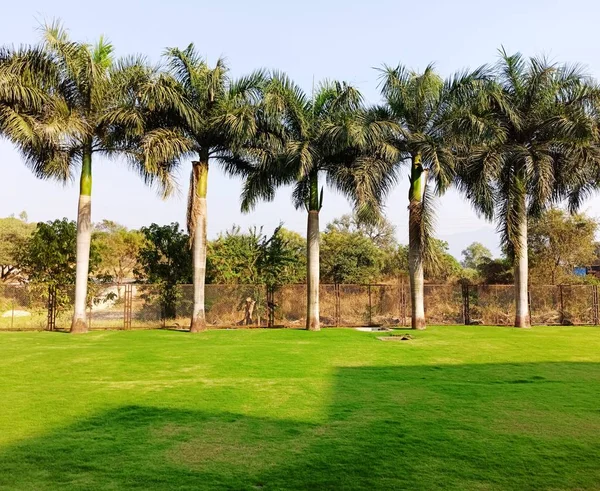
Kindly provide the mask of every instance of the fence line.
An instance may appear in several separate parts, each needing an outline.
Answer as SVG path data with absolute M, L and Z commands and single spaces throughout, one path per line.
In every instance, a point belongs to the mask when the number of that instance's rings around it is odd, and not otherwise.
M 149 284 L 101 285 L 90 286 L 88 320 L 90 329 L 188 328 L 193 304 L 193 285 L 179 285 L 169 288 Z M 302 284 L 268 289 L 265 285 L 206 285 L 206 319 L 209 327 L 259 326 L 264 327 L 304 327 L 306 312 L 306 286 Z M 395 284 L 350 285 L 346 284 L 322 284 L 320 291 L 321 324 L 326 327 L 353 326 L 410 326 L 410 289 L 407 282 L 399 281 Z M 514 287 L 510 285 L 439 285 L 427 284 L 425 288 L 425 311 L 429 323 L 445 325 L 468 324 L 511 325 L 514 320 Z M 64 330 L 70 327 L 74 288 L 70 286 L 46 287 L 42 285 L 0 285 L 0 330 Z M 531 285 L 529 295 L 532 323 L 539 325 L 598 325 L 600 317 L 598 287 L 594 285 Z

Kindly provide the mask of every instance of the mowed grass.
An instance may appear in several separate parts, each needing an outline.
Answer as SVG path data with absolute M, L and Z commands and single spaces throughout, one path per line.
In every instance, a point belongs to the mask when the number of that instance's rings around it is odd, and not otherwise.
M 374 334 L 342 329 L 313 333 L 294 330 L 252 330 L 212 331 L 198 335 L 171 331 L 97 332 L 78 336 L 56 333 L 0 333 L 0 489 L 115 489 L 452 489 L 461 490 L 600 489 L 600 329 L 588 327 L 537 328 L 526 330 L 474 326 L 470 327 L 433 327 L 415 334 L 412 341 L 382 342 Z

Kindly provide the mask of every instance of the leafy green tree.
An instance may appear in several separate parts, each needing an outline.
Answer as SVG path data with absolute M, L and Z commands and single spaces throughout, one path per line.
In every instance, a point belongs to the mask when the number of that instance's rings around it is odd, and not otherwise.
M 144 165 L 146 159 L 139 159 L 130 144 L 144 133 L 140 108 L 139 88 L 152 82 L 154 72 L 138 59 L 113 62 L 113 46 L 102 38 L 94 45 L 72 41 L 59 23 L 43 27 L 43 44 L 38 47 L 10 50 L 5 50 L 0 58 L 0 91 L 2 118 L 0 129 L 17 147 L 36 176 L 66 181 L 73 177 L 77 168 L 80 173 L 80 190 L 77 225 L 77 265 L 75 301 L 71 332 L 83 332 L 87 331 L 86 316 L 86 302 L 92 226 L 91 217 L 92 159 L 95 154 L 113 155 L 118 154 L 127 155 L 146 181 L 161 180 L 167 184 L 169 175 L 156 166 L 150 168 Z M 8 95 L 4 89 L 10 84 L 15 85 Z
M 591 189 L 598 184 L 596 165 L 590 164 L 598 161 L 596 104 L 599 91 L 577 66 L 558 65 L 541 58 L 526 59 L 520 54 L 509 55 L 503 50 L 494 71 L 495 81 L 489 84 L 486 91 L 487 103 L 483 105 L 478 98 L 476 114 L 473 118 L 478 129 L 479 146 L 472 148 L 464 165 L 459 167 L 459 185 L 477 210 L 489 219 L 497 219 L 502 236 L 502 243 L 514 261 L 514 276 L 516 295 L 515 327 L 530 327 L 528 299 L 528 218 L 537 216 L 552 203 L 568 197 L 571 210 L 575 210 Z
M 481 279 L 484 283 L 493 285 L 498 284 L 510 284 L 514 282 L 514 275 L 513 271 L 514 267 L 513 262 L 508 258 L 499 258 L 493 259 L 485 258 L 479 265 L 477 269 Z
M 234 225 L 233 227 L 208 244 L 207 275 L 208 283 L 227 284 L 261 284 L 257 265 L 261 252 L 260 244 L 262 237 L 262 229 L 251 228 L 248 233 L 242 233 L 240 227 Z
M 428 261 L 424 265 L 424 278 L 431 282 L 443 283 L 458 279 L 462 279 L 469 275 L 469 271 L 465 271 L 457 260 L 448 252 L 449 248 L 448 242 L 433 238 L 430 238 Z M 409 270 L 408 266 L 409 262 L 409 245 L 400 245 L 395 249 L 390 251 L 386 250 L 386 254 L 383 271 L 384 275 L 397 278 L 400 275 L 408 275 Z
M 245 172 L 242 199 L 242 209 L 247 212 L 261 199 L 272 200 L 278 187 L 286 185 L 293 185 L 292 197 L 295 208 L 307 210 L 307 312 L 306 329 L 320 330 L 319 307 L 319 214 L 323 204 L 323 190 L 318 183 L 324 177 L 330 186 L 346 195 L 363 214 L 375 210 L 379 200 L 379 194 L 388 177 L 379 175 L 385 148 L 379 144 L 382 131 L 379 123 L 363 110 L 361 94 L 353 87 L 341 82 L 326 82 L 318 86 L 310 97 L 284 75 L 274 74 L 265 89 L 264 101 L 265 115 L 281 123 L 281 145 L 273 145 L 271 140 L 256 157 L 253 168 Z
M 56 284 L 72 284 L 75 278 L 74 274 L 76 261 L 74 243 L 76 231 L 76 223 L 65 219 L 52 222 L 37 224 L 35 231 L 22 249 L 18 259 L 29 279 L 33 282 Z
M 242 233 L 239 227 L 234 226 L 209 244 L 209 254 L 207 264 L 207 277 L 211 283 L 226 284 L 265 284 L 269 287 L 298 282 L 303 278 L 302 264 L 304 264 L 301 238 L 297 235 L 278 226 L 271 237 L 264 236 L 262 229 L 252 228 L 246 233 Z
M 462 266 L 465 268 L 474 269 L 476 270 L 482 262 L 492 259 L 492 254 L 489 249 L 479 242 L 474 242 L 461 252 L 463 257 Z
M 457 149 L 461 148 L 468 126 L 459 123 L 467 116 L 468 104 L 477 93 L 477 89 L 485 76 L 483 70 L 459 74 L 444 82 L 431 65 L 419 74 L 400 65 L 394 68 L 385 66 L 381 71 L 382 91 L 384 106 L 374 109 L 381 119 L 394 122 L 395 126 L 390 138 L 390 145 L 398 152 L 394 164 L 388 172 L 395 176 L 400 166 L 408 165 L 410 169 L 409 208 L 409 272 L 411 287 L 411 323 L 413 329 L 424 329 L 426 325 L 424 307 L 424 265 L 431 254 L 433 226 L 432 194 L 428 187 L 433 184 L 438 195 L 442 195 L 453 181 L 458 154 Z
M 306 282 L 307 263 L 306 248 L 306 239 L 298 233 L 282 227 L 278 229 L 277 238 L 279 244 L 284 244 L 285 256 L 291 259 L 286 260 L 276 275 L 280 278 L 273 283 L 280 284 L 297 284 Z
M 305 279 L 306 271 L 306 257 L 305 252 L 306 248 L 305 241 L 299 234 L 285 229 L 281 225 L 275 229 L 271 237 L 263 237 L 260 243 L 260 248 L 261 252 L 258 263 L 258 271 L 261 279 L 272 292 L 281 285 L 299 283 Z
M 35 227 L 35 224 L 31 224 L 24 220 L 10 216 L 10 217 L 0 219 L 0 282 L 5 282 L 19 278 L 20 276 L 19 252 L 24 248 Z
M 409 254 L 408 245 L 401 244 L 395 247 L 385 250 L 384 264 L 382 270 L 383 275 L 389 278 L 408 277 L 409 269 L 408 264 Z
M 58 286 L 69 286 L 75 283 L 76 269 L 76 222 L 65 219 L 38 223 L 34 232 L 26 242 L 20 254 L 19 263 L 30 282 Z M 98 263 L 96 255 L 93 264 Z
M 147 227 L 142 227 L 140 231 L 145 236 L 145 242 L 140 249 L 138 255 L 139 268 L 134 270 L 134 273 L 139 280 L 159 285 L 161 292 L 161 297 L 165 318 L 174 318 L 176 314 L 176 303 L 178 296 L 176 285 L 190 283 L 193 275 L 192 262 L 189 246 L 189 236 L 181 230 L 178 223 L 162 226 L 154 223 Z
M 384 252 L 368 237 L 359 232 L 340 231 L 334 223 L 322 234 L 321 263 L 321 277 L 324 281 L 339 284 L 347 283 L 366 284 L 375 282 L 380 278 L 384 260 Z
M 76 241 L 77 231 L 76 222 L 65 219 L 38 223 L 34 232 L 26 241 L 18 256 L 18 262 L 31 287 L 44 290 L 48 287 L 54 287 L 56 295 L 57 308 L 61 310 L 72 304 L 73 296 L 72 286 L 75 282 L 76 274 Z M 90 250 L 90 274 L 94 272 L 100 260 L 93 243 Z M 86 298 L 86 308 L 90 299 Z
M 388 279 L 396 280 L 400 277 L 408 274 L 408 248 L 397 243 L 395 232 L 395 227 L 386 217 L 382 216 L 375 220 L 365 220 L 361 214 L 355 212 L 351 214 L 347 214 L 335 219 L 327 225 L 326 231 L 337 231 L 345 233 L 357 233 L 367 238 L 380 250 L 383 260 L 378 276 L 371 276 L 369 281 L 384 281 Z
M 574 267 L 591 265 L 595 258 L 597 244 L 595 239 L 598 228 L 598 221 L 581 213 L 571 215 L 560 209 L 555 208 L 546 211 L 540 217 L 533 219 L 530 223 L 528 239 L 529 254 L 531 259 L 531 281 L 536 283 L 547 284 L 549 278 L 552 285 L 575 280 Z
M 462 268 L 458 260 L 448 252 L 449 246 L 447 242 L 439 239 L 431 238 L 430 249 L 430 259 L 425 265 L 424 276 L 429 280 L 435 282 L 440 282 L 444 283 L 454 279 L 460 278 L 462 274 Z
M 144 235 L 145 241 L 139 251 L 138 256 L 139 268 L 134 271 L 137 278 L 148 283 L 165 283 L 173 285 L 190 283 L 192 278 L 191 255 L 189 249 L 189 236 L 179 228 L 179 223 L 172 223 L 168 225 L 159 225 L 154 223 L 146 227 L 141 227 L 140 232 Z
M 205 295 L 207 244 L 206 232 L 207 222 L 207 205 L 206 201 L 210 160 L 219 163 L 226 173 L 236 175 L 249 164 L 240 156 L 239 150 L 253 145 L 261 130 L 260 120 L 257 115 L 264 81 L 263 73 L 258 71 L 234 81 L 223 59 L 219 59 L 213 68 L 198 54 L 192 43 L 186 49 L 170 48 L 165 51 L 168 72 L 157 86 L 145 96 L 145 103 L 154 121 L 146 127 L 146 136 L 138 142 L 140 154 L 148 164 L 171 171 L 189 158 L 197 158 L 191 162 L 192 168 L 187 213 L 187 224 L 193 251 L 193 265 L 194 302 L 190 328 L 191 333 L 206 330 L 205 311 Z
M 120 286 L 129 278 L 133 278 L 133 272 L 138 265 L 138 257 L 140 249 L 144 242 L 144 236 L 140 231 L 134 230 L 129 230 L 125 227 L 115 222 L 108 220 L 104 220 L 100 223 L 95 225 L 92 237 L 92 241 L 96 244 L 97 250 L 100 257 L 99 273 L 105 281 L 117 283 L 119 295 L 120 295 Z
M 336 230 L 350 233 L 357 232 L 369 238 L 378 247 L 383 250 L 397 247 L 396 232 L 395 226 L 386 218 L 382 217 L 377 221 L 367 220 L 357 212 L 351 214 L 347 214 L 335 219 L 327 225 L 327 230 Z

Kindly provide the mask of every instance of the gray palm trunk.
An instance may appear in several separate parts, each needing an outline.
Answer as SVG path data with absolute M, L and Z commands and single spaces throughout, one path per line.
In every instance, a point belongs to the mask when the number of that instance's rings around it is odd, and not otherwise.
M 88 142 L 85 147 L 82 162 L 82 167 L 80 185 L 80 193 L 78 205 L 77 233 L 76 244 L 76 276 L 74 310 L 70 333 L 82 333 L 87 332 L 86 312 L 87 302 L 87 293 L 92 226 L 91 217 L 92 160 L 91 142 Z
M 188 226 L 192 237 L 193 281 L 193 309 L 189 332 L 200 332 L 206 330 L 205 307 L 205 289 L 207 246 L 207 204 L 206 197 L 208 170 L 208 153 L 202 152 L 200 161 L 193 162 L 190 196 L 190 205 Z
M 523 212 L 523 216 L 518 227 L 518 234 L 517 238 L 519 247 L 517 249 L 518 252 L 515 257 L 514 273 L 515 279 L 515 302 L 516 306 L 515 323 L 515 327 L 519 327 L 526 328 L 530 327 L 530 319 L 528 295 L 528 229 L 526 212 Z M 525 196 L 522 197 L 522 210 L 526 210 Z
M 307 233 L 307 313 L 306 330 L 320 331 L 319 306 L 319 268 L 320 246 L 319 215 L 319 210 L 309 210 L 308 214 Z
M 424 307 L 424 273 L 423 260 L 419 241 L 413 237 L 409 237 L 409 269 L 411 296 L 411 328 L 420 330 L 425 329 L 426 325 Z M 411 210 L 411 214 L 415 212 Z
M 77 227 L 76 252 L 76 275 L 74 312 L 71 329 L 71 333 L 82 333 L 87 331 L 86 313 L 87 301 L 87 286 L 89 266 L 89 259 L 91 243 L 91 233 L 92 229 L 91 218 L 91 196 L 79 195 Z
M 428 173 L 423 167 L 420 154 L 415 154 L 412 159 L 411 172 L 411 182 L 409 192 L 409 272 L 411 292 L 411 328 L 421 330 L 426 328 L 424 305 L 424 275 L 423 254 L 425 237 L 423 235 L 423 199 L 426 188 Z

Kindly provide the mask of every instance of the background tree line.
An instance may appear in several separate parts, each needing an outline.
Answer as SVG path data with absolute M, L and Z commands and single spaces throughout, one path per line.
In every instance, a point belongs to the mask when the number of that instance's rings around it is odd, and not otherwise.
M 93 226 L 91 245 L 90 268 L 92 282 L 122 285 L 132 281 L 167 285 L 191 284 L 193 276 L 190 236 L 176 223 L 165 225 L 152 224 L 139 230 L 131 230 L 112 221 L 105 220 Z M 208 248 L 206 279 L 208 284 L 263 284 L 276 286 L 303 283 L 306 279 L 306 240 L 299 234 L 281 227 L 268 234 L 260 227 L 246 230 L 233 226 L 206 244 Z M 398 243 L 393 226 L 384 219 L 376 225 L 363 221 L 356 215 L 344 215 L 329 223 L 321 234 L 320 277 L 324 283 L 353 284 L 394 283 L 408 276 L 408 246 Z M 73 285 L 75 281 L 76 259 L 76 223 L 65 219 L 36 224 L 28 222 L 26 213 L 0 219 L 0 261 L 1 281 L 5 283 L 23 282 L 40 284 Z M 531 284 L 569 284 L 596 281 L 595 277 L 576 275 L 576 268 L 600 265 L 600 243 L 595 240 L 599 222 L 583 213 L 571 215 L 560 209 L 550 209 L 530 224 L 529 247 Z M 451 255 L 446 242 L 436 239 L 432 247 L 433 259 L 426 266 L 424 276 L 426 281 L 433 284 L 471 283 L 508 284 L 513 282 L 512 263 L 508 255 L 495 258 L 485 246 L 476 241 L 463 251 L 461 261 Z

